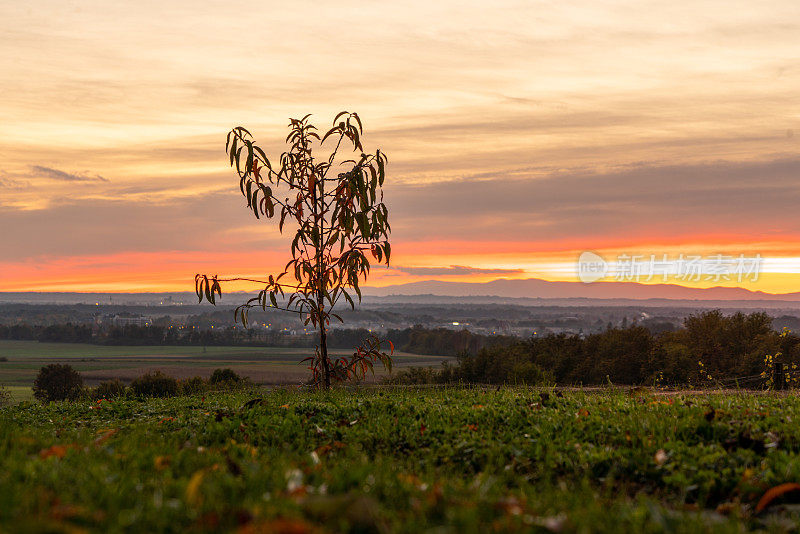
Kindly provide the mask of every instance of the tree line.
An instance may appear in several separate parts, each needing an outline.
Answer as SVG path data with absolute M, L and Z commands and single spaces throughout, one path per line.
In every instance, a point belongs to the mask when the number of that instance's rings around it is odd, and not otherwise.
M 459 354 L 456 365 L 445 365 L 439 370 L 414 369 L 401 373 L 389 380 L 399 383 L 437 382 L 559 384 L 583 385 L 616 384 L 692 385 L 703 386 L 715 385 L 752 387 L 761 385 L 769 379 L 774 364 L 783 364 L 786 368 L 786 380 L 795 386 L 800 379 L 800 337 L 788 331 L 778 332 L 773 328 L 771 316 L 761 312 L 748 314 L 738 313 L 728 316 L 717 310 L 689 316 L 679 330 L 655 332 L 641 325 L 613 328 L 586 336 L 561 334 L 537 337 L 484 347 L 475 352 L 465 351 Z
M 155 325 L 142 326 L 136 325 L 94 327 L 84 324 L 67 323 L 47 326 L 22 324 L 6 325 L 0 324 L 0 339 L 11 340 L 28 340 L 44 342 L 82 343 L 105 345 L 166 345 L 284 347 L 309 348 L 315 345 L 316 339 L 312 336 L 290 336 L 277 331 L 257 331 L 233 326 L 211 329 Z M 442 328 L 429 329 L 418 325 L 410 328 L 389 330 L 382 338 L 392 342 L 398 350 L 409 353 L 448 356 L 455 356 L 464 352 L 475 353 L 482 348 L 512 343 L 518 339 L 510 336 L 490 336 L 477 334 L 464 330 L 454 330 Z M 372 333 L 366 329 L 337 329 L 328 331 L 328 344 L 333 348 L 350 349 Z

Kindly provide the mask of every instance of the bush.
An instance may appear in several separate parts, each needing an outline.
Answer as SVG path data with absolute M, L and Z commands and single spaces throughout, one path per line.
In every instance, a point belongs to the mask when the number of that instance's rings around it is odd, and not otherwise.
M 141 376 L 132 381 L 130 386 L 135 395 L 146 397 L 169 397 L 177 395 L 179 389 L 177 380 L 164 374 L 160 371 L 155 371 Z
M 179 383 L 181 394 L 186 395 L 190 395 L 202 393 L 207 390 L 207 384 L 203 378 L 195 375 L 195 377 L 183 380 Z
M 223 369 L 219 368 L 214 370 L 208 382 L 213 385 L 228 384 L 237 384 L 241 382 L 242 378 L 230 368 Z
M 96 399 L 109 399 L 118 398 L 124 396 L 126 391 L 126 386 L 118 379 L 113 379 L 115 380 L 105 381 L 100 383 L 93 392 L 93 397 Z
M 10 392 L 4 387 L 0 385 L 0 408 L 11 405 L 13 401 Z
M 553 385 L 553 378 L 552 374 L 545 371 L 539 366 L 529 361 L 515 363 L 511 371 L 507 381 L 514 384 L 535 385 Z
M 434 384 L 443 382 L 441 371 L 428 367 L 410 367 L 393 374 L 382 379 L 382 383 L 394 385 L 409 385 Z
M 51 364 L 41 368 L 34 382 L 33 389 L 34 397 L 44 402 L 57 401 L 76 398 L 83 393 L 83 382 L 78 372 L 68 365 L 55 364 Z

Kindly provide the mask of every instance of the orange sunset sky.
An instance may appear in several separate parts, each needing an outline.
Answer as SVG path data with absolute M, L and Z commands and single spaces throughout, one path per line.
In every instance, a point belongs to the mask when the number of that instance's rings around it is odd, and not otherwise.
M 759 255 L 764 259 L 758 281 L 700 280 L 693 285 L 737 285 L 772 292 L 800 291 L 800 3 L 784 1 L 614 2 L 187 2 L 80 2 L 62 1 L 0 2 L 0 291 L 193 291 L 193 274 L 262 275 L 279 270 L 288 258 L 288 241 L 272 223 L 253 219 L 224 152 L 225 135 L 232 126 L 245 125 L 271 156 L 282 152 L 288 118 L 310 114 L 322 129 L 339 110 L 357 111 L 365 123 L 365 149 L 381 148 L 389 157 L 386 199 L 392 224 L 393 268 L 373 268 L 370 285 L 381 286 L 430 279 L 465 281 L 536 277 L 552 280 L 576 280 L 575 261 L 587 249 L 612 261 L 620 255 Z

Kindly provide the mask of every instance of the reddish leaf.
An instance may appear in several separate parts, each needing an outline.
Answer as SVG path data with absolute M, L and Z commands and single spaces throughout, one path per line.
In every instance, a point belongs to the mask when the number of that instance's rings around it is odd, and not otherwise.
M 54 456 L 58 458 L 64 458 L 68 450 L 77 448 L 77 445 L 73 444 L 66 445 L 54 445 L 46 449 L 42 449 L 39 454 L 41 459 L 45 459 Z
M 755 509 L 755 513 L 759 513 L 769 506 L 774 500 L 789 492 L 800 490 L 800 484 L 796 483 L 785 483 L 774 487 L 765 492 L 765 493 L 758 502 Z
M 94 445 L 98 446 L 102 444 L 110 438 L 117 433 L 117 429 L 108 429 L 110 430 L 101 431 L 101 433 L 94 441 Z

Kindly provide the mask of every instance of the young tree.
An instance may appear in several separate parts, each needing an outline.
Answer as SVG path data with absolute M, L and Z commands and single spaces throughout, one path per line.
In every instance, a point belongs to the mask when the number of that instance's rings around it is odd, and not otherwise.
M 205 299 L 214 304 L 223 282 L 246 281 L 264 285 L 258 295 L 235 309 L 236 319 L 246 326 L 250 308 L 275 308 L 298 314 L 306 325 L 310 323 L 319 331 L 319 341 L 314 356 L 307 358 L 314 385 L 329 388 L 333 380 L 362 379 L 378 361 L 391 370 L 391 354 L 395 350 L 389 341 L 390 354 L 385 353 L 377 336 L 369 338 L 349 357 L 329 358 L 327 346 L 327 332 L 331 318 L 344 322 L 333 310 L 342 297 L 354 309 L 353 293 L 361 301 L 360 281 L 368 276 L 370 268 L 369 252 L 377 262 L 389 264 L 391 249 L 388 239 L 390 227 L 382 189 L 387 158 L 379 149 L 370 154 L 364 152 L 361 140 L 363 128 L 357 113 L 340 112 L 335 118 L 332 127 L 321 138 L 306 116 L 301 119 L 290 119 L 290 132 L 286 140 L 290 148 L 280 156 L 279 165 L 273 165 L 245 127 L 235 127 L 227 136 L 226 149 L 231 165 L 238 172 L 240 189 L 255 217 L 279 218 L 278 228 L 281 234 L 287 221 L 297 226 L 291 245 L 291 259 L 282 272 L 265 280 L 196 275 L 196 291 L 200 302 Z M 314 147 L 320 148 L 328 139 L 336 145 L 325 159 L 317 159 L 311 154 Z M 350 146 L 356 157 L 342 160 L 340 152 Z

